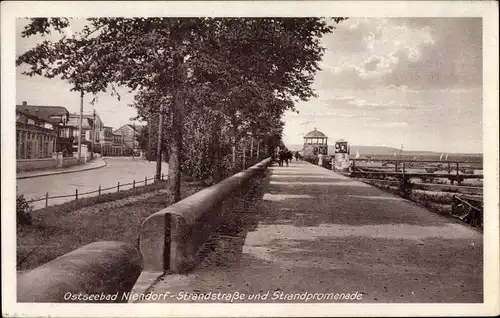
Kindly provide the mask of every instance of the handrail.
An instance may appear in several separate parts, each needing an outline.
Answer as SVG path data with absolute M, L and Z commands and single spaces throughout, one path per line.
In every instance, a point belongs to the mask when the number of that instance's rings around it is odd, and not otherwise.
M 101 241 L 92 243 L 79 248 L 27 272 L 18 275 L 17 282 L 17 302 L 127 302 L 127 296 L 137 280 L 142 270 L 142 262 L 141 255 L 134 245 L 128 243 L 112 241 Z
M 211 234 L 218 226 L 224 213 L 232 213 L 232 200 L 240 196 L 239 190 L 254 176 L 266 170 L 272 158 L 267 158 L 255 165 L 226 179 L 219 183 L 204 189 L 174 204 L 151 215 L 142 223 L 140 231 L 140 250 L 143 256 L 145 271 L 156 272 L 170 271 L 176 273 L 186 272 L 194 266 L 199 250 Z

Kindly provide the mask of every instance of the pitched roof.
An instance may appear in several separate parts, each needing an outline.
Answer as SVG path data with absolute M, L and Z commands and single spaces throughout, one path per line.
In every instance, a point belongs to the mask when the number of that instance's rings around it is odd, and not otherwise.
M 304 138 L 315 138 L 320 137 L 318 138 L 324 137 L 322 138 L 326 138 L 328 137 L 321 132 L 315 129 L 314 130 L 305 135 Z
M 135 130 L 138 134 L 139 133 L 141 132 L 143 127 L 145 126 L 136 124 L 135 126 L 132 124 L 127 124 L 127 127 L 128 125 L 131 129 Z
M 82 124 L 82 128 L 84 129 L 88 129 L 92 128 L 92 119 L 84 117 L 83 116 Z M 79 127 L 79 117 L 76 118 L 71 116 L 66 125 L 68 126 Z
M 47 122 L 57 124 L 60 122 L 60 119 L 52 118 L 52 116 L 61 116 L 69 114 L 68 110 L 64 107 L 60 106 L 47 106 L 25 105 L 16 105 L 16 111 L 20 112 L 27 115 L 35 116 L 42 119 Z

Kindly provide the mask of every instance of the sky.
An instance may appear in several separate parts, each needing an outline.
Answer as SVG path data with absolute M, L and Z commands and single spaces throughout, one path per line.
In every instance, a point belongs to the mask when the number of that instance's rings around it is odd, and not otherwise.
M 304 135 L 315 128 L 328 135 L 330 145 L 336 140 L 342 138 L 355 145 L 402 147 L 406 150 L 428 150 L 442 152 L 482 152 L 482 18 L 351 18 L 337 25 L 333 33 L 325 36 L 323 42 L 326 52 L 314 82 L 318 97 L 307 102 L 298 103 L 296 107 L 299 113 L 287 112 L 283 118 L 285 122 L 284 139 L 285 144 L 302 144 Z M 71 87 L 61 80 L 21 75 L 23 68 L 17 67 L 16 102 L 26 101 L 30 104 L 41 105 L 64 106 L 71 112 L 78 112 L 80 100 L 78 93 L 68 91 Z M 136 115 L 136 110 L 129 106 L 133 98 L 125 89 L 121 89 L 122 100 L 105 93 L 98 94 L 98 102 L 91 106 L 92 96 L 84 96 L 84 112 L 96 111 L 107 126 L 117 128 L 130 122 L 130 118 Z M 25 39 L 20 36 L 25 20 L 17 20 L 16 55 L 20 54 L 43 39 L 39 37 Z M 72 31 L 78 30 L 82 25 L 82 20 L 72 24 Z

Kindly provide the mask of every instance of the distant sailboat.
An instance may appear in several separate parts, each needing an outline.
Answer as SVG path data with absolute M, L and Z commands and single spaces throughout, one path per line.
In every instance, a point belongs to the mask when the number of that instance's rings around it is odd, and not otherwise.
M 444 153 L 442 153 L 439 159 L 439 161 L 442 161 L 442 159 L 444 155 Z
M 449 159 L 448 158 L 449 153 L 447 153 L 445 159 L 445 161 Z
M 359 150 L 358 148 L 356 154 L 355 158 L 358 159 L 360 157 Z

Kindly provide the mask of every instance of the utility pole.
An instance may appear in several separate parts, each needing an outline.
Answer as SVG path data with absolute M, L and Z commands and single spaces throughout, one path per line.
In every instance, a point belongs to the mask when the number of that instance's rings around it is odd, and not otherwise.
M 156 157 L 156 180 L 157 182 L 161 180 L 161 161 L 162 147 L 163 121 L 164 101 L 161 101 L 160 108 L 159 116 L 158 131 L 158 139 Z
M 132 159 L 135 159 L 135 142 L 136 138 L 135 131 L 135 121 L 133 124 L 133 133 L 132 148 L 133 152 L 132 150 Z
M 149 158 L 148 157 L 148 161 L 151 155 L 151 114 L 149 115 L 148 126 L 148 149 L 147 154 Z
M 82 131 L 83 113 L 83 99 L 84 93 L 82 89 L 80 99 L 80 104 L 79 123 L 79 127 L 78 146 L 78 155 L 77 162 L 80 163 L 81 161 L 81 147 Z
M 91 157 L 93 160 L 94 156 L 94 150 L 95 144 L 94 143 L 96 138 L 95 137 L 96 116 L 96 112 L 94 107 L 93 114 L 93 125 L 92 138 L 92 148 Z

